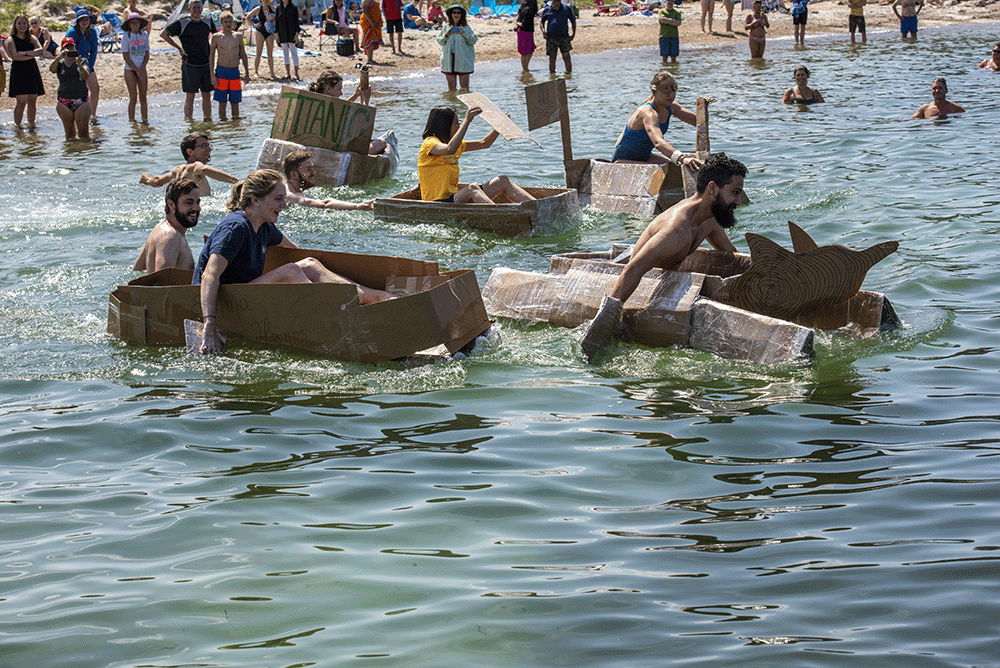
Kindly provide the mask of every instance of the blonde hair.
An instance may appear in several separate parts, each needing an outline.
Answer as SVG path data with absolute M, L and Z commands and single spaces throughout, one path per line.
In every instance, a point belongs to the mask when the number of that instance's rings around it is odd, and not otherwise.
M 653 92 L 657 89 L 659 85 L 665 81 L 673 81 L 676 89 L 677 84 L 676 79 L 671 73 L 661 70 L 656 73 L 652 78 L 649 85 L 650 85 L 651 92 L 649 96 L 646 100 L 647 103 L 653 99 Z
M 247 210 L 252 204 L 252 198 L 262 198 L 267 196 L 280 184 L 284 182 L 284 177 L 280 172 L 270 169 L 262 169 L 251 172 L 245 179 L 234 184 L 232 188 L 227 206 L 228 211 Z

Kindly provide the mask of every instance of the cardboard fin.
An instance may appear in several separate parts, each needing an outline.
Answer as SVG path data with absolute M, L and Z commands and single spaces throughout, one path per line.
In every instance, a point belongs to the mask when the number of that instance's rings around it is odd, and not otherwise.
M 791 238 L 793 249 L 795 253 L 802 253 L 814 250 L 818 248 L 818 244 L 801 228 L 791 221 L 787 221 Z

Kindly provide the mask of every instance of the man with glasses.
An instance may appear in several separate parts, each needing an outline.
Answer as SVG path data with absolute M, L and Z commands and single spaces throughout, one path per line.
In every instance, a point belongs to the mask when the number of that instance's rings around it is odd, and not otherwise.
M 178 179 L 188 179 L 195 182 L 200 195 L 206 197 L 211 196 L 211 188 L 208 182 L 208 178 L 231 184 L 238 182 L 237 178 L 223 171 L 207 165 L 211 157 L 211 145 L 206 135 L 198 133 L 191 133 L 181 141 L 180 147 L 186 163 L 176 167 L 169 172 L 158 176 L 151 176 L 147 173 L 143 173 L 140 178 L 140 183 L 154 187 L 160 187 Z
M 982 61 L 978 66 L 978 68 L 987 69 L 994 71 L 1000 71 L 1000 42 L 997 42 L 993 48 L 992 53 L 992 57 Z
M 931 91 L 932 91 L 933 101 L 922 105 L 912 117 L 916 119 L 945 117 L 949 114 L 964 113 L 966 110 L 959 105 L 946 100 L 947 88 L 946 82 L 944 78 L 938 78 L 933 81 Z

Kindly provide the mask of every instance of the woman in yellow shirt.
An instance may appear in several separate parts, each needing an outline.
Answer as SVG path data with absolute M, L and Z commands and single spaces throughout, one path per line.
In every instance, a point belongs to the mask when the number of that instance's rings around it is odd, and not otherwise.
M 458 159 L 464 152 L 489 148 L 500 134 L 494 129 L 480 141 L 465 141 L 464 137 L 473 119 L 483 111 L 479 106 L 472 106 L 467 111 L 464 119 L 460 125 L 457 114 L 451 107 L 441 106 L 430 111 L 418 157 L 418 174 L 422 200 L 462 203 L 494 203 L 501 194 L 506 197 L 506 201 L 517 203 L 535 199 L 506 176 L 496 177 L 483 184 L 469 184 L 459 189 L 459 170 Z

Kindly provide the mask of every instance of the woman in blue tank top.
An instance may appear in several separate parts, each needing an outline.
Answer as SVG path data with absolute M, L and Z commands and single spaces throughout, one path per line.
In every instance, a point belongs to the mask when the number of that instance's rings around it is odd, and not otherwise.
M 691 126 L 696 126 L 696 114 L 686 109 L 675 101 L 677 82 L 669 72 L 661 71 L 652 77 L 650 84 L 651 96 L 633 112 L 617 141 L 612 162 L 652 163 L 662 164 L 670 161 L 677 165 L 690 164 L 695 168 L 700 168 L 700 163 L 694 155 L 685 154 L 678 150 L 664 138 L 664 133 L 668 130 L 671 117 L 675 117 Z M 661 154 L 653 155 L 654 148 Z

